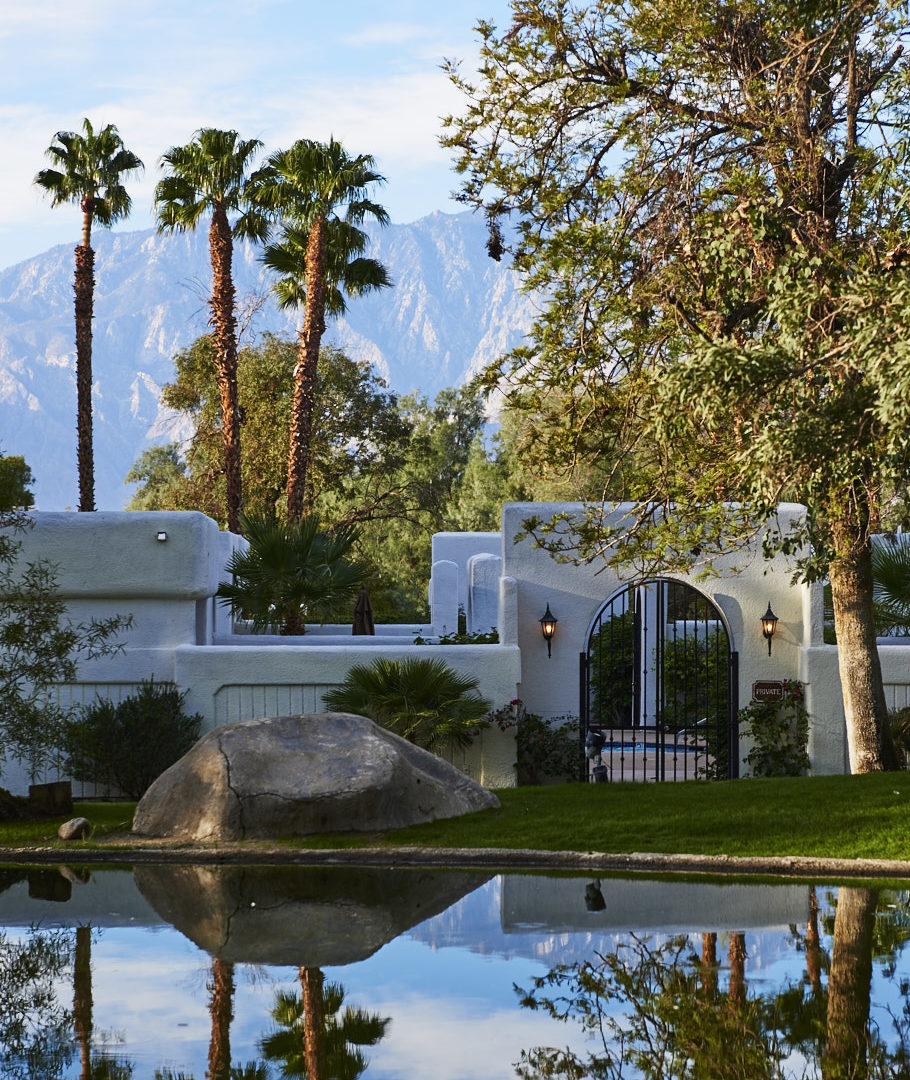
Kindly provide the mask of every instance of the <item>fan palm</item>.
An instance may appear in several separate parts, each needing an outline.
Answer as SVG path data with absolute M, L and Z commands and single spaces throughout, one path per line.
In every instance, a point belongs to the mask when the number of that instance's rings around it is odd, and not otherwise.
M 346 295 L 358 295 L 391 285 L 386 269 L 378 261 L 362 256 L 369 237 L 358 227 L 369 217 L 384 225 L 388 223 L 387 211 L 367 197 L 368 188 L 383 181 L 369 154 L 351 157 L 335 139 L 325 143 L 299 139 L 290 149 L 274 153 L 258 177 L 257 200 L 283 223 L 280 238 L 265 249 L 264 263 L 280 275 L 276 290 L 281 305 L 303 307 L 303 322 L 298 334 L 298 357 L 294 372 L 294 385 L 288 455 L 287 510 L 289 521 L 300 520 L 309 501 L 306 494 L 319 352 L 327 315 L 344 313 Z
M 249 516 L 240 520 L 249 544 L 248 550 L 235 552 L 227 568 L 234 581 L 220 583 L 217 595 L 230 606 L 232 613 L 250 619 L 256 631 L 263 632 L 278 624 L 281 634 L 292 635 L 305 633 L 304 618 L 323 617 L 339 612 L 341 605 L 350 602 L 368 573 L 366 568 L 348 558 L 356 539 L 356 531 L 350 527 L 321 531 L 319 519 L 313 515 L 287 524 L 271 518 Z
M 271 1014 L 278 1028 L 261 1042 L 261 1051 L 266 1061 L 282 1062 L 282 1076 L 308 1078 L 312 1080 L 356 1080 L 366 1068 L 367 1061 L 359 1047 L 375 1046 L 384 1036 L 390 1020 L 351 1006 L 344 1006 L 344 989 L 339 983 L 325 983 L 321 969 L 304 967 L 299 970 L 302 992 L 301 996 L 279 991 Z
M 894 536 L 889 538 L 881 537 L 872 546 L 871 562 L 873 582 L 873 613 L 877 635 L 883 636 L 910 635 L 910 544 L 905 536 Z M 824 592 L 824 614 L 826 628 L 830 628 L 833 624 L 833 606 L 830 585 L 826 585 Z M 826 640 L 834 639 L 826 629 Z
M 490 703 L 477 694 L 478 679 L 457 673 L 440 660 L 433 658 L 409 658 L 403 661 L 378 658 L 371 665 L 352 665 L 343 683 L 323 694 L 324 705 L 331 710 L 363 715 L 391 731 L 424 748 L 432 751 L 448 744 L 468 746 L 479 729 L 485 726 L 484 718 L 490 710 Z
M 215 360 L 221 408 L 228 529 L 239 532 L 242 509 L 242 487 L 240 441 L 240 417 L 237 387 L 237 339 L 232 261 L 234 236 L 264 241 L 268 225 L 251 200 L 250 163 L 262 144 L 259 140 L 241 140 L 236 131 L 207 128 L 197 130 L 189 144 L 170 148 L 162 157 L 162 164 L 171 171 L 156 185 L 155 200 L 160 231 L 194 231 L 203 218 L 210 215 L 209 244 L 213 286 L 209 303 L 215 343 Z
M 75 319 L 77 407 L 77 450 L 80 512 L 95 510 L 92 421 L 92 330 L 94 287 L 94 252 L 91 245 L 92 226 L 95 221 L 107 227 L 128 216 L 132 201 L 123 182 L 124 177 L 143 168 L 142 160 L 125 148 L 115 125 L 107 125 L 96 132 L 87 117 L 80 132 L 59 131 L 46 151 L 46 157 L 58 167 L 39 171 L 34 182 L 50 196 L 53 206 L 70 202 L 79 205 L 83 216 L 81 243 L 75 248 Z

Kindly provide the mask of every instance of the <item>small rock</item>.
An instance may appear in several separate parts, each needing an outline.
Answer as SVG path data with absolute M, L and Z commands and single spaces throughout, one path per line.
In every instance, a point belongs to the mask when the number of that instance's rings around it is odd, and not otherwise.
M 58 828 L 58 838 L 65 841 L 78 840 L 82 840 L 88 838 L 92 830 L 91 823 L 84 817 L 76 817 L 64 823 Z

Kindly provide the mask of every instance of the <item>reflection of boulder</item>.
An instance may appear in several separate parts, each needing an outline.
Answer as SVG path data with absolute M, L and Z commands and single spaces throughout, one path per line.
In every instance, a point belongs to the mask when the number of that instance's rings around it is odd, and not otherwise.
M 157 913 L 212 956 L 233 962 L 318 967 L 357 963 L 411 927 L 439 913 L 487 881 L 490 875 L 433 870 L 348 867 L 259 867 L 156 865 L 134 867 L 134 878 L 141 893 Z
M 277 837 L 325 832 L 382 830 L 464 814 L 500 805 L 494 795 L 441 759 L 383 729 L 368 719 L 339 712 L 240 721 L 213 729 L 151 785 L 138 804 L 132 825 L 135 834 L 203 841 Z

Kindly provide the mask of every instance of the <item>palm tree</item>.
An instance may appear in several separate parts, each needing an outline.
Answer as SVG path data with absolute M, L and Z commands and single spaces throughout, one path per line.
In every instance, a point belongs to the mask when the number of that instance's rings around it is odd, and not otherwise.
M 383 181 L 370 155 L 350 156 L 339 142 L 332 139 L 327 143 L 299 139 L 290 149 L 272 154 L 260 176 L 256 195 L 261 205 L 282 221 L 281 239 L 265 248 L 264 263 L 282 276 L 275 288 L 282 306 L 303 306 L 303 323 L 298 333 L 298 356 L 295 368 L 288 456 L 287 511 L 289 522 L 301 519 L 310 501 L 306 494 L 319 352 L 327 313 L 334 316 L 345 312 L 345 295 L 359 295 L 391 285 L 387 271 L 378 261 L 362 256 L 369 238 L 359 227 L 368 217 L 387 225 L 387 211 L 366 196 L 369 186 Z
M 283 635 L 295 635 L 305 633 L 304 618 L 336 613 L 351 600 L 368 573 L 366 568 L 347 558 L 356 540 L 356 532 L 350 525 L 323 532 L 318 518 L 313 516 L 294 522 L 281 523 L 272 518 L 251 516 L 240 519 L 250 547 L 247 551 L 235 551 L 227 568 L 234 581 L 220 583 L 217 595 L 229 604 L 232 613 L 250 619 L 254 630 L 263 632 L 278 624 Z
M 115 126 L 107 125 L 96 132 L 86 117 L 81 133 L 63 131 L 57 132 L 45 155 L 59 167 L 40 171 L 33 181 L 50 195 L 52 204 L 75 203 L 80 206 L 83 216 L 81 243 L 75 248 L 75 312 L 77 411 L 77 453 L 80 497 L 79 511 L 95 510 L 92 426 L 92 329 L 94 286 L 94 252 L 91 246 L 91 231 L 94 220 L 107 227 L 128 216 L 131 200 L 122 178 L 143 168 L 143 163 L 135 154 L 125 148 Z
M 379 658 L 369 665 L 352 665 L 342 683 L 323 694 L 324 705 L 331 710 L 366 716 L 385 728 L 430 751 L 448 744 L 468 746 L 480 728 L 486 726 L 484 719 L 490 709 L 490 703 L 477 694 L 477 678 L 458 674 L 439 659 L 410 658 L 402 661 Z
M 160 232 L 194 230 L 204 216 L 210 215 L 209 244 L 213 278 L 210 306 L 215 345 L 215 359 L 221 407 L 228 522 L 229 531 L 239 532 L 242 509 L 242 486 L 240 444 L 240 417 L 237 388 L 237 339 L 232 261 L 234 236 L 264 241 L 268 225 L 252 203 L 249 169 L 253 157 L 263 144 L 258 140 L 241 140 L 237 132 L 206 128 L 197 130 L 189 144 L 170 148 L 161 158 L 163 165 L 171 171 L 156 185 L 155 200 Z

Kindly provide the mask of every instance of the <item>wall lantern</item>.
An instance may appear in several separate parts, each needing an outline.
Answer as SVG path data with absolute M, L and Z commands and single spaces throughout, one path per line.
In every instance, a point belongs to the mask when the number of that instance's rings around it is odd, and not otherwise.
M 166 542 L 168 538 L 167 532 L 163 530 L 156 532 L 156 540 L 159 542 Z
M 548 658 L 551 657 L 551 644 L 558 619 L 554 616 L 550 610 L 549 603 L 547 603 L 546 611 L 539 621 L 540 623 L 542 634 L 547 644 L 548 654 Z
M 768 640 L 768 655 L 771 656 L 771 645 L 778 621 L 778 617 L 773 612 L 769 601 L 766 613 L 761 618 L 763 636 Z

